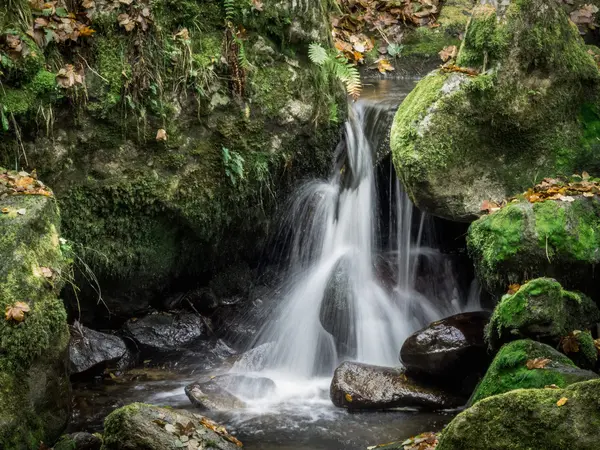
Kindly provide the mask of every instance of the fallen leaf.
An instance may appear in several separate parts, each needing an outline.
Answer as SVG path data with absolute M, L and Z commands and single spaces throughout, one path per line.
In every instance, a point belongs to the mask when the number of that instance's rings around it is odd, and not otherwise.
M 165 129 L 160 129 L 157 131 L 156 140 L 159 141 L 167 141 L 168 137 Z
M 352 402 L 353 400 L 351 395 L 347 393 L 345 395 L 345 400 L 348 402 Z
M 556 405 L 560 407 L 566 404 L 569 398 L 563 397 L 557 401 Z
M 53 272 L 51 268 L 45 267 L 40 267 L 41 274 L 46 278 L 52 278 L 53 276 Z
M 550 384 L 552 385 L 546 385 L 545 388 L 548 389 L 560 389 L 560 387 L 555 384 Z
M 546 365 L 551 362 L 551 360 L 546 358 L 537 358 L 533 359 L 527 360 L 526 365 L 529 370 L 537 369 L 541 369 L 545 368 Z
M 512 295 L 519 291 L 521 285 L 517 283 L 516 283 L 509 285 L 507 293 L 510 295 Z
M 16 302 L 11 306 L 7 306 L 5 316 L 6 320 L 8 321 L 12 320 L 18 322 L 22 322 L 25 318 L 25 313 L 30 312 L 30 308 L 28 304 L 23 302 Z
M 570 353 L 576 353 L 580 351 L 580 345 L 579 341 L 578 336 L 582 331 L 576 330 L 561 338 L 560 342 L 560 346 L 562 347 L 563 352 L 567 354 Z
M 457 46 L 453 45 L 452 46 L 448 46 L 444 48 L 438 53 L 443 62 L 446 62 L 450 60 L 455 58 L 457 55 L 458 49 L 457 51 Z
M 22 208 L 17 210 L 17 214 L 21 215 L 25 215 L 26 213 L 26 209 L 24 208 Z

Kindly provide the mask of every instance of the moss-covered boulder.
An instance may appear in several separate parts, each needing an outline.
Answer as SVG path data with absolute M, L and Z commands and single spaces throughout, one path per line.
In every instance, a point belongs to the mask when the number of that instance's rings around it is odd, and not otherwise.
M 487 4 L 475 7 L 457 58 L 457 65 L 470 67 L 479 75 L 473 76 L 452 69 L 435 71 L 421 81 L 398 109 L 391 132 L 391 145 L 395 167 L 411 198 L 419 208 L 445 218 L 467 221 L 472 220 L 478 215 L 483 200 L 500 200 L 523 191 L 532 181 L 545 176 L 568 175 L 584 169 L 591 171 L 600 169 L 600 159 L 594 131 L 599 120 L 596 96 L 600 73 L 579 34 L 558 2 L 538 0 L 514 0 L 499 10 Z
M 14 32 L 28 52 L 12 53 L 0 42 L 0 61 L 12 63 L 10 71 L 1 66 L 0 117 L 0 162 L 33 166 L 53 187 L 62 210 L 63 230 L 79 257 L 77 267 L 88 265 L 101 284 L 103 303 L 82 276 L 80 303 L 84 321 L 107 316 L 124 319 L 142 312 L 166 290 L 186 277 L 206 284 L 221 269 L 241 261 L 254 265 L 261 252 L 274 213 L 296 181 L 307 176 L 326 176 L 346 112 L 346 99 L 342 86 L 333 76 L 308 60 L 308 44 L 314 41 L 329 45 L 328 1 L 265 0 L 258 10 L 248 1 L 142 0 L 116 3 L 98 2 L 87 10 L 76 1 L 68 6 L 94 34 L 67 45 L 59 41 L 40 47 L 25 34 L 35 17 L 44 15 L 60 21 L 53 9 L 37 10 L 26 1 L 17 0 L 0 13 L 0 36 Z M 47 68 L 73 64 L 78 76 L 73 85 Z M 23 66 L 35 53 L 42 62 L 28 71 Z M 121 22 L 125 14 L 133 22 L 126 28 Z
M 0 448 L 18 450 L 39 448 L 40 442 L 51 443 L 60 435 L 67 423 L 70 411 L 70 388 L 67 372 L 66 360 L 69 336 L 66 313 L 62 301 L 57 297 L 64 280 L 68 278 L 68 261 L 62 253 L 59 241 L 59 212 L 54 198 L 37 195 L 11 195 L 0 199 L 0 304 L 2 315 L 0 322 Z
M 219 450 L 237 450 L 239 441 L 227 433 L 223 427 L 200 415 L 183 410 L 165 408 L 139 403 L 135 403 L 115 410 L 107 417 L 104 424 L 103 445 L 101 450 L 132 450 L 136 449 L 157 450 L 176 448 L 211 448 Z
M 518 390 L 489 398 L 480 402 L 458 415 L 443 432 L 436 450 L 529 450 L 533 449 L 556 450 L 570 449 L 587 450 L 594 450 L 598 448 L 598 425 L 600 421 L 600 379 L 574 384 L 565 389 L 540 389 Z
M 592 198 L 578 196 L 571 202 L 549 200 L 536 203 L 523 202 L 511 203 L 494 213 L 484 216 L 470 225 L 467 238 L 468 250 L 474 262 L 477 276 L 487 290 L 496 295 L 505 291 L 509 285 L 542 276 L 552 277 L 559 281 L 565 288 L 579 290 L 589 295 L 596 301 L 598 292 L 596 287 L 598 276 L 595 267 L 600 261 L 600 199 L 596 196 Z
M 567 357 L 545 344 L 530 340 L 519 340 L 507 344 L 501 348 L 484 377 L 470 399 L 470 404 L 474 404 L 488 397 L 493 396 L 517 389 L 534 389 L 552 385 L 563 388 L 571 384 L 599 377 L 593 372 L 580 369 Z M 539 364 L 539 368 L 528 368 L 536 359 L 540 360 L 549 359 L 543 364 Z
M 520 287 L 516 293 L 503 296 L 501 300 L 495 308 L 492 316 L 486 328 L 485 336 L 488 344 L 492 349 L 497 349 L 503 344 L 510 341 L 525 338 L 529 338 L 557 345 L 563 337 L 576 330 L 588 330 L 600 321 L 600 311 L 594 302 L 588 297 L 582 294 L 565 290 L 556 280 L 548 278 L 540 278 L 531 281 Z

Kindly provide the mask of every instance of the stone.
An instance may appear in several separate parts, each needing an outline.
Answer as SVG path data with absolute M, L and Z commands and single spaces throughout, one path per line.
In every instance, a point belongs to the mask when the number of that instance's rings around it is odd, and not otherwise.
M 249 350 L 239 355 L 233 366 L 233 370 L 239 372 L 258 372 L 263 370 L 266 366 L 268 356 L 273 350 L 276 345 L 272 342 L 267 342 Z
M 474 263 L 477 276 L 486 290 L 497 296 L 505 293 L 511 283 L 519 283 L 539 277 L 553 277 L 567 289 L 580 291 L 599 301 L 597 286 L 598 276 L 595 266 L 600 262 L 600 234 L 596 232 L 600 227 L 600 197 L 588 198 L 578 195 L 573 202 L 568 202 L 549 200 L 532 204 L 525 201 L 509 204 L 497 211 L 482 217 L 469 226 L 467 239 L 468 251 Z
M 426 410 L 438 410 L 454 408 L 465 404 L 465 399 L 445 392 L 435 387 L 423 383 L 419 380 L 408 375 L 403 369 L 397 368 L 385 367 L 347 361 L 342 363 L 335 371 L 330 388 L 330 397 L 335 406 L 351 410 L 372 409 L 381 410 L 406 407 L 415 407 Z
M 192 404 L 202 410 L 217 411 L 224 411 L 245 408 L 247 404 L 239 398 L 254 399 L 267 397 L 274 392 L 276 387 L 274 382 L 268 378 L 235 374 L 224 374 L 195 382 L 185 387 L 185 392 Z
M 237 450 L 239 441 L 228 433 L 223 427 L 202 416 L 184 410 L 169 408 L 163 408 L 141 403 L 134 403 L 113 411 L 105 420 L 102 450 L 131 450 L 135 449 L 156 450 L 162 450 L 174 448 L 183 448 L 182 442 L 186 440 L 189 442 L 194 441 L 199 445 L 195 448 L 210 448 L 218 450 Z
M 410 373 L 462 380 L 473 375 L 483 374 L 489 365 L 490 360 L 484 339 L 484 328 L 488 321 L 490 316 L 489 312 L 479 311 L 459 314 L 437 321 L 411 335 L 403 344 L 400 354 L 400 360 Z
M 419 209 L 446 219 L 468 222 L 478 218 L 483 200 L 499 201 L 524 192 L 534 180 L 543 177 L 569 176 L 577 171 L 595 169 L 600 161 L 597 145 L 590 131 L 600 119 L 587 93 L 596 89 L 600 81 L 600 71 L 579 34 L 559 2 L 548 2 L 544 0 L 510 1 L 506 9 L 499 5 L 498 9 L 486 2 L 475 7 L 466 29 L 455 65 L 474 69 L 471 75 L 440 69 L 423 78 L 401 104 L 396 114 L 390 140 L 394 163 L 399 177 L 412 200 Z
M 201 317 L 193 313 L 180 312 L 182 313 L 154 313 L 139 319 L 130 319 L 124 326 L 124 330 L 144 351 L 174 351 L 186 348 L 198 341 L 207 338 L 206 329 Z
M 60 440 L 54 445 L 53 450 L 100 450 L 102 444 L 102 440 L 98 435 L 85 432 L 77 432 L 62 436 Z
M 11 195 L 0 198 L 0 209 L 7 211 L 0 214 L 0 311 L 4 312 L 18 302 L 24 302 L 29 308 L 20 323 L 1 317 L 0 326 L 0 449 L 29 449 L 34 441 L 36 449 L 40 442 L 53 442 L 60 437 L 69 421 L 71 401 L 69 380 L 67 370 L 69 333 L 65 308 L 59 296 L 69 269 L 69 249 L 65 241 L 60 240 L 60 215 L 55 198 L 39 195 Z M 7 176 L 15 177 L 16 173 L 8 172 Z M 26 210 L 25 214 L 18 214 L 19 210 Z M 0 169 L 1 176 L 7 174 Z
M 503 344 L 510 341 L 525 338 L 530 338 L 557 346 L 562 338 L 576 330 L 588 330 L 600 322 L 600 311 L 594 302 L 588 297 L 580 293 L 564 290 L 556 280 L 549 278 L 539 278 L 528 282 L 520 287 L 516 293 L 504 295 L 495 308 L 486 331 L 486 339 L 491 349 L 497 349 Z
M 456 450 L 460 449 L 479 450 L 525 450 L 536 449 L 559 450 L 565 449 L 594 450 L 598 449 L 598 424 L 600 420 L 600 380 L 592 380 L 574 384 L 564 389 L 538 389 L 518 390 L 495 396 L 480 402 L 456 416 L 444 430 L 436 450 Z
M 94 368 L 101 371 L 108 365 L 117 362 L 126 355 L 128 351 L 124 341 L 120 337 L 96 331 L 88 328 L 76 322 L 71 328 L 71 338 L 69 344 L 70 374 L 78 374 Z
M 469 404 L 474 404 L 484 399 L 517 389 L 538 389 L 553 385 L 564 388 L 571 384 L 598 378 L 598 375 L 591 371 L 580 369 L 567 357 L 548 345 L 530 340 L 518 340 L 505 345 L 498 352 L 486 374 L 478 386 L 470 400 Z M 526 363 L 536 360 L 550 360 L 541 368 L 528 368 Z

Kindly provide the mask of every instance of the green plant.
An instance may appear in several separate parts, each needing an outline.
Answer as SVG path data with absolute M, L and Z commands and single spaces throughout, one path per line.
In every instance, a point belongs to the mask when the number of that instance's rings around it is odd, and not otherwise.
M 359 98 L 362 87 L 359 71 L 356 66 L 352 65 L 344 55 L 340 54 L 335 54 L 326 50 L 320 43 L 311 43 L 309 46 L 309 59 L 315 64 L 323 68 L 329 74 L 333 75 L 343 83 L 346 89 L 347 93 L 355 99 Z
M 392 57 L 397 57 L 401 56 L 404 46 L 400 44 L 390 43 L 387 48 L 388 54 Z
M 238 153 L 234 151 L 230 151 L 227 147 L 222 147 L 222 157 L 223 163 L 227 177 L 230 179 L 231 183 L 235 186 L 238 179 L 243 180 L 245 179 L 244 164 L 244 160 L 242 156 Z

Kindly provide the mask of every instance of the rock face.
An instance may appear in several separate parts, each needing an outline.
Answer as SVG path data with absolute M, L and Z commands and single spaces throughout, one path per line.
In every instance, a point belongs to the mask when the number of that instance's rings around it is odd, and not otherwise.
M 183 349 L 198 341 L 207 337 L 204 323 L 200 317 L 196 314 L 190 313 L 154 313 L 137 320 L 131 319 L 125 324 L 124 329 L 140 346 L 143 349 L 147 351 L 174 351 Z
M 597 232 L 600 227 L 600 199 L 577 196 L 573 202 L 566 202 L 549 200 L 532 204 L 528 202 L 511 203 L 498 211 L 483 217 L 472 223 L 469 229 L 467 241 L 469 252 L 474 262 L 477 275 L 485 288 L 495 294 L 505 292 L 509 284 L 520 283 L 525 280 L 543 276 L 555 278 L 566 288 L 579 290 L 593 297 L 597 292 L 596 287 L 598 276 L 594 268 L 600 261 L 600 236 Z
M 587 330 L 600 321 L 600 311 L 593 301 L 583 294 L 564 290 L 556 280 L 548 278 L 540 278 L 531 281 L 520 287 L 514 295 L 505 295 L 495 309 L 486 331 L 486 339 L 492 349 L 498 349 L 503 343 L 522 338 L 529 338 L 557 345 L 562 338 L 575 330 Z
M 18 163 L 36 168 L 55 189 L 62 210 L 65 234 L 80 245 L 79 254 L 100 280 L 105 305 L 97 305 L 97 295 L 83 283 L 80 297 L 83 322 L 105 321 L 120 322 L 138 316 L 186 280 L 201 272 L 206 281 L 235 263 L 254 264 L 260 256 L 273 213 L 296 180 L 311 176 L 325 176 L 330 168 L 331 152 L 339 138 L 346 111 L 346 96 L 340 85 L 332 80 L 315 83 L 315 66 L 307 60 L 308 45 L 313 42 L 329 43 L 328 1 L 264 0 L 264 15 L 247 3 L 238 2 L 226 12 L 222 0 L 190 1 L 157 0 L 149 3 L 143 29 L 127 30 L 116 20 L 120 13 L 138 17 L 131 3 L 96 2 L 89 10 L 70 2 L 66 12 L 82 17 L 94 32 L 93 39 L 82 38 L 73 46 L 59 45 L 56 52 L 47 53 L 14 24 L 32 22 L 36 18 L 13 3 L 0 18 L 0 36 L 15 32 L 21 39 L 24 57 L 15 60 L 0 96 L 6 117 L 14 116 L 21 132 L 15 132 L 12 124 L 1 133 L 0 163 Z M 88 64 L 81 67 L 81 83 L 67 87 L 57 84 L 56 73 L 49 71 L 48 56 L 58 68 L 71 63 L 81 50 Z M 52 109 L 56 118 L 39 127 L 34 119 L 41 108 Z M 81 88 L 86 91 L 86 100 L 75 119 L 73 104 Z M 157 44 L 142 50 L 131 38 L 132 32 L 141 31 L 140 39 Z M 234 44 L 230 37 L 241 27 L 245 30 L 243 45 Z M 2 47 L 2 58 L 11 58 Z M 239 68 L 239 80 L 231 80 Z
M 477 217 L 484 199 L 498 201 L 524 191 L 538 176 L 570 175 L 576 171 L 598 169 L 600 160 L 591 130 L 600 120 L 598 110 L 585 93 L 595 89 L 600 79 L 600 74 L 595 62 L 559 2 L 540 0 L 517 0 L 509 2 L 487 2 L 474 8 L 456 62 L 457 66 L 474 68 L 480 74 L 471 77 L 461 73 L 436 71 L 423 79 L 398 108 L 391 133 L 391 145 L 394 163 L 400 178 L 416 206 L 435 215 L 453 220 L 470 221 Z M 490 3 L 500 5 L 497 11 Z
M 330 389 L 330 397 L 335 406 L 346 408 L 350 410 L 371 409 L 388 409 L 402 407 L 415 407 L 432 410 L 446 409 L 460 406 L 465 403 L 465 399 L 447 394 L 436 388 L 421 384 L 418 380 L 410 377 L 401 369 L 391 368 L 351 362 L 344 362 L 335 370 Z
M 7 449 L 39 448 L 40 442 L 51 443 L 60 436 L 68 421 L 70 409 L 70 388 L 67 373 L 67 348 L 69 336 L 66 313 L 63 304 L 58 295 L 63 284 L 61 274 L 68 270 L 68 261 L 61 249 L 59 241 L 59 212 L 54 199 L 39 195 L 11 195 L 0 199 L 0 208 L 8 212 L 0 215 L 0 310 L 3 314 L 0 327 L 0 448 Z M 3 315 L 10 308 L 19 308 L 18 302 L 25 303 L 26 309 L 20 319 L 18 314 L 13 314 L 8 321 Z
M 71 338 L 69 345 L 70 373 L 73 374 L 81 373 L 96 367 L 101 370 L 108 364 L 118 362 L 127 352 L 127 348 L 124 341 L 120 337 L 92 330 L 79 324 L 71 328 Z
M 100 450 L 102 443 L 102 439 L 97 435 L 84 432 L 78 432 L 63 436 L 54 446 L 52 450 Z
M 598 448 L 598 436 L 597 425 L 600 420 L 598 405 L 600 401 L 600 379 L 571 385 L 565 389 L 541 389 L 519 390 L 495 396 L 480 402 L 458 415 L 444 431 L 436 450 L 456 450 L 460 449 L 479 450 L 503 450 L 508 449 L 521 450 L 538 449 L 557 450 L 569 448 L 581 450 L 594 450 Z M 567 399 L 563 406 L 558 406 L 561 399 Z
M 471 375 L 484 373 L 488 365 L 490 358 L 487 353 L 484 338 L 484 328 L 488 321 L 490 314 L 482 311 L 455 315 L 433 323 L 412 335 L 404 342 L 400 354 L 400 359 L 409 372 L 417 374 L 424 374 L 439 377 L 462 379 Z
M 197 407 L 203 410 L 224 411 L 246 407 L 246 405 L 239 397 L 254 399 L 266 397 L 275 392 L 275 384 L 270 378 L 230 374 L 227 374 L 214 377 L 208 380 L 201 380 L 186 386 L 185 392 L 192 403 Z
M 187 411 L 167 408 L 162 408 L 145 404 L 135 403 L 116 410 L 107 417 L 104 424 L 103 444 L 102 450 L 132 450 L 136 449 L 157 450 L 162 450 L 174 448 L 190 448 L 194 449 L 211 448 L 219 450 L 236 450 L 238 441 L 226 432 L 223 427 L 199 415 Z
M 545 344 L 529 340 L 519 340 L 507 344 L 499 351 L 485 376 L 470 399 L 470 403 L 473 404 L 488 397 L 500 394 L 517 389 L 537 389 L 552 385 L 562 388 L 574 383 L 590 380 L 599 377 L 593 372 L 580 369 L 567 357 Z M 531 363 L 537 358 L 550 360 L 540 368 L 527 368 L 527 362 Z

